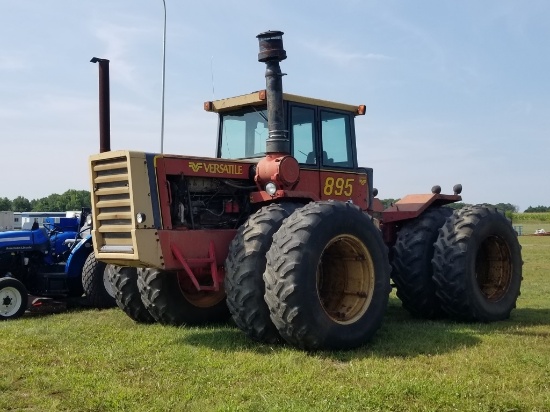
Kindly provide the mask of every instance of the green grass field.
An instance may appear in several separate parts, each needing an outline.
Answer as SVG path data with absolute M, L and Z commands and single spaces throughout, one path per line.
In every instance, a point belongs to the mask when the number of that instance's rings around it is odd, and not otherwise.
M 382 328 L 371 343 L 355 351 L 306 353 L 287 346 L 261 345 L 248 340 L 239 330 L 229 325 L 194 328 L 137 325 L 119 310 L 82 310 L 47 316 L 26 316 L 19 320 L 0 323 L 0 410 L 5 411 L 531 411 L 550 411 L 550 237 L 520 236 L 525 264 L 521 296 L 510 320 L 491 324 L 468 324 L 414 320 L 402 309 L 398 300 L 393 296 Z
M 550 232 L 550 213 L 515 213 L 511 215 L 512 224 L 515 226 L 521 226 L 522 231 L 523 235 L 529 235 L 534 234 L 535 230 L 542 228 L 548 232 Z

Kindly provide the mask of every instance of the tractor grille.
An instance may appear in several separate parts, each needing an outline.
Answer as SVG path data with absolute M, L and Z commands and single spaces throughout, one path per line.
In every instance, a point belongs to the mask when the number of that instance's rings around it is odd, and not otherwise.
M 93 197 L 95 208 L 94 214 L 99 243 L 97 247 L 101 252 L 110 253 L 133 253 L 132 230 L 134 226 L 131 199 L 129 172 L 129 159 L 126 155 L 120 157 L 96 160 L 92 165 L 93 177 Z

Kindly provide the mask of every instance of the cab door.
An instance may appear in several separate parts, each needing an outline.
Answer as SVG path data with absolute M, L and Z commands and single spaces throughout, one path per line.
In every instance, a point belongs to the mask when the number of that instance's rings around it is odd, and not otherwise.
M 357 168 L 354 126 L 354 115 L 348 112 L 319 108 L 318 113 L 319 122 L 320 158 L 320 175 L 321 199 L 331 199 L 343 201 L 351 201 L 363 209 L 367 209 L 367 201 L 369 194 L 368 188 L 369 184 L 366 170 Z
M 368 186 L 372 173 L 368 174 L 368 169 L 358 168 L 355 146 L 354 113 L 335 110 L 316 106 L 294 103 L 289 103 L 288 111 L 291 147 L 291 152 L 301 166 L 300 181 L 294 190 L 313 193 L 316 198 L 323 200 L 333 199 L 343 201 L 352 201 L 366 211 L 369 194 Z
M 313 106 L 293 103 L 289 103 L 288 110 L 289 116 L 291 148 L 291 152 L 300 165 L 300 181 L 296 189 L 313 193 L 315 197 L 320 198 L 320 176 L 319 174 L 320 164 L 318 131 L 317 108 Z

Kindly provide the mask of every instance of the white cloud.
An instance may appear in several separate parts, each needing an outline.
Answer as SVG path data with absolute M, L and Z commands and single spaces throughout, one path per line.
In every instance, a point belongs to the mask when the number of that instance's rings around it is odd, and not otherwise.
M 13 71 L 23 70 L 32 68 L 31 66 L 22 56 L 14 55 L 0 55 L 0 70 Z
M 519 101 L 512 102 L 511 107 L 511 112 L 515 114 L 525 115 L 529 115 L 532 113 L 533 109 L 533 104 L 530 102 L 521 100 Z
M 130 29 L 110 24 L 95 28 L 95 36 L 105 44 L 105 48 L 104 55 L 109 56 L 110 60 L 116 61 L 116 65 L 111 70 L 117 74 L 116 78 L 128 87 L 132 88 L 136 85 L 135 68 L 129 61 L 129 52 L 132 34 L 135 34 L 135 29 Z
M 93 23 L 93 35 L 104 44 L 103 56 L 96 56 L 101 57 L 105 56 L 114 63 L 110 65 L 112 82 L 120 83 L 125 87 L 135 93 L 142 95 L 147 95 L 144 90 L 139 68 L 133 63 L 139 61 L 139 49 L 144 40 L 152 35 L 152 29 L 147 26 L 127 26 L 104 22 L 98 23 Z
M 372 53 L 351 52 L 346 50 L 342 45 L 332 44 L 323 44 L 308 42 L 303 42 L 302 46 L 308 49 L 308 51 L 316 54 L 321 57 L 332 61 L 334 64 L 347 66 L 356 62 L 368 60 L 380 61 L 391 60 L 394 58 L 382 54 Z
M 44 95 L 35 97 L 35 99 L 27 103 L 29 108 L 38 112 L 44 113 L 48 113 L 48 115 L 57 114 L 63 114 L 67 115 L 73 113 L 80 114 L 89 113 L 96 110 L 97 105 L 97 101 L 91 98 L 83 98 L 67 95 L 44 94 Z
M 19 118 L 23 116 L 25 112 L 21 110 L 12 109 L 8 108 L 1 108 L 0 106 L 0 118 L 8 119 Z

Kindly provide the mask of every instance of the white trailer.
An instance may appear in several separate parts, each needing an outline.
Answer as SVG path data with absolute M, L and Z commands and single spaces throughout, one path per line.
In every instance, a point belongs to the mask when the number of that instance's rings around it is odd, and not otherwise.
M 0 211 L 0 232 L 14 230 L 14 212 L 10 211 Z

